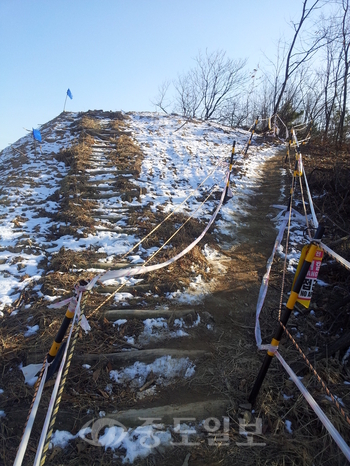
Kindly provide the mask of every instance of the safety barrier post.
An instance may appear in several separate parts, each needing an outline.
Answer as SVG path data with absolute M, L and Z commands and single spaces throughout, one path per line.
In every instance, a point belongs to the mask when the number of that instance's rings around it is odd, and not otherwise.
M 47 360 L 49 367 L 47 377 L 48 381 L 56 371 L 60 361 L 54 361 L 60 349 L 63 339 L 70 324 L 74 316 L 75 309 L 77 304 L 77 298 L 78 292 L 76 289 L 76 294 L 69 304 L 65 316 L 47 355 Z M 84 279 L 79 282 L 79 286 L 84 286 L 88 284 Z
M 295 278 L 294 285 L 284 311 L 278 324 L 271 342 L 271 350 L 268 350 L 259 373 L 252 390 L 249 396 L 248 401 L 252 404 L 255 402 L 271 362 L 274 356 L 273 348 L 277 349 L 284 331 L 284 327 L 286 326 L 292 311 L 298 298 L 299 293 L 314 257 L 317 249 L 317 244 L 322 237 L 324 232 L 324 226 L 319 225 L 309 249 L 304 261 L 298 274 Z
M 291 143 L 291 139 L 289 138 L 288 148 L 287 149 L 287 153 L 285 159 L 285 164 L 289 158 L 290 160 L 290 153 Z
M 243 155 L 246 157 L 248 150 L 252 140 L 252 138 L 256 129 L 256 127 L 258 123 L 259 116 L 257 116 L 252 130 L 248 141 Z
M 226 187 L 224 201 L 223 199 L 223 204 L 227 203 L 227 202 L 232 196 L 233 195 L 228 196 L 230 181 L 230 177 L 232 169 L 233 163 L 233 159 L 235 151 L 235 147 L 236 141 L 233 141 L 230 163 L 229 168 L 229 175 Z

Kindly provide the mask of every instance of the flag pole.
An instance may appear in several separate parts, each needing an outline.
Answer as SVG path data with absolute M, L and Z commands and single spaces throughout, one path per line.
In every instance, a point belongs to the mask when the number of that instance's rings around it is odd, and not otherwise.
M 66 93 L 66 96 L 64 106 L 63 112 L 65 112 L 65 109 L 68 95 Z

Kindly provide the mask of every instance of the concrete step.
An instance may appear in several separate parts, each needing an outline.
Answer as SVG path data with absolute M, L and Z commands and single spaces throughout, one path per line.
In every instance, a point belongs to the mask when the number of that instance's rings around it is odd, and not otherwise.
M 115 197 L 122 195 L 127 195 L 131 196 L 138 197 L 140 193 L 140 189 L 134 189 L 136 190 L 128 191 L 124 191 L 121 193 L 114 192 L 112 193 L 92 194 L 89 196 L 89 200 L 84 198 L 84 200 L 89 201 L 101 199 L 107 199 Z
M 145 291 L 152 290 L 153 285 L 147 284 L 137 284 L 139 285 L 128 286 L 124 286 L 121 290 L 121 292 L 128 292 L 130 293 L 134 291 Z M 114 286 L 99 286 L 94 288 L 94 290 L 98 293 L 112 293 L 116 291 L 120 286 L 121 285 L 116 285 Z
M 112 191 L 113 189 L 113 185 L 107 186 L 100 186 L 97 184 L 93 184 L 89 183 L 86 185 L 90 188 L 94 188 L 96 191 L 103 192 Z M 116 191 L 116 190 L 112 192 L 115 192 L 117 196 L 119 193 L 120 195 L 120 191 Z M 80 191 L 83 192 L 84 194 L 84 191 Z
M 86 354 L 76 355 L 75 358 L 80 361 L 85 361 L 82 363 L 94 363 L 100 361 L 108 361 L 119 367 L 131 365 L 137 361 L 147 364 L 151 363 L 156 359 L 165 356 L 170 356 L 173 358 L 188 358 L 192 360 L 196 360 L 202 357 L 211 357 L 211 353 L 204 350 L 185 350 L 165 348 L 156 348 L 158 349 L 136 350 L 137 349 L 125 352 L 98 354 Z
M 137 409 L 131 409 L 114 413 L 107 413 L 106 418 L 117 420 L 127 427 L 133 427 L 140 426 L 142 421 L 139 419 L 152 418 L 152 419 L 159 418 L 161 419 L 156 422 L 174 427 L 174 419 L 178 418 L 187 419 L 195 419 L 198 423 L 208 418 L 216 418 L 222 421 L 222 416 L 226 415 L 229 404 L 228 400 L 222 399 L 205 399 L 207 400 L 197 402 L 177 405 L 169 405 Z
M 127 262 L 113 263 L 114 264 L 95 262 L 97 263 L 92 263 L 86 268 L 92 268 L 108 270 L 118 270 L 123 268 L 130 267 L 130 263 Z
M 174 315 L 174 318 L 179 318 L 195 312 L 193 309 L 130 309 L 125 308 L 121 309 L 114 309 L 106 310 L 104 314 L 105 318 L 110 321 L 114 321 L 120 319 L 135 319 L 160 318 L 162 317 L 167 319 Z
M 92 150 L 94 153 L 94 149 L 108 149 L 115 148 L 116 146 L 116 144 L 111 142 L 108 142 L 108 144 L 95 144 L 92 146 Z
M 138 231 L 138 228 L 136 227 L 125 227 L 127 226 L 119 227 L 117 226 L 114 228 L 98 227 L 98 226 L 94 229 L 100 232 L 114 232 L 122 234 L 128 234 L 132 232 Z
M 125 216 L 123 214 L 117 215 L 119 214 L 109 215 L 102 215 L 104 214 L 98 215 L 94 214 L 94 219 L 97 220 L 106 220 L 104 219 L 111 220 L 119 220 Z
M 117 179 L 116 177 L 109 179 L 91 180 L 86 182 L 86 185 L 89 186 L 96 187 L 100 185 L 101 184 L 107 184 L 112 185 L 116 183 Z
M 101 199 L 107 199 L 117 197 L 121 194 L 119 193 L 117 193 L 113 192 L 114 193 L 95 194 L 93 194 L 89 195 L 89 198 L 83 198 L 84 201 L 95 201 Z
M 87 160 L 90 164 L 95 165 L 97 169 L 98 167 L 96 166 L 102 166 L 107 168 L 108 167 L 114 167 L 115 165 L 110 161 L 106 159 L 102 159 L 101 157 L 89 157 Z
M 96 167 L 88 169 L 86 169 L 86 173 L 88 174 L 95 175 L 108 174 L 115 175 L 118 170 L 115 166 L 113 167 Z

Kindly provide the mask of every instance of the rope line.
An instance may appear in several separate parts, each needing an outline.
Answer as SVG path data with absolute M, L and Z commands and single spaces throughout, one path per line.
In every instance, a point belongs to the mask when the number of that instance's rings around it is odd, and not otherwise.
M 28 423 L 33 407 L 35 401 L 37 396 L 42 379 L 45 371 L 46 365 L 47 356 L 45 356 L 42 367 L 38 376 L 38 378 L 35 385 L 33 398 L 28 412 L 27 418 L 25 423 L 21 440 L 20 444 L 21 443 L 27 427 Z
M 350 449 L 342 437 L 334 426 L 319 406 L 315 400 L 290 367 L 286 362 L 282 356 L 279 351 L 275 350 L 274 353 L 292 380 L 296 385 L 302 394 L 305 399 L 313 410 L 335 442 L 348 460 L 350 461 Z
M 335 396 L 331 393 L 329 389 L 321 377 L 311 363 L 294 338 L 290 333 L 283 323 L 279 321 L 280 324 L 293 344 L 296 348 L 302 357 L 308 367 L 312 372 L 327 394 L 331 399 L 337 408 L 340 413 L 350 426 L 350 418 L 349 416 L 342 407 Z

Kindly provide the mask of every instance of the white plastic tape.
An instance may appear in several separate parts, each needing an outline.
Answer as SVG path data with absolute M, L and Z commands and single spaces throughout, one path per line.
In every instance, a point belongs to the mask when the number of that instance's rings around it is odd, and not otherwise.
M 267 262 L 266 272 L 265 272 L 260 289 L 259 294 L 256 310 L 255 334 L 256 342 L 259 349 L 262 343 L 260 323 L 259 319 L 260 315 L 264 302 L 267 292 L 270 273 L 275 254 L 279 245 L 280 245 L 283 237 L 284 232 L 288 222 L 288 213 L 285 213 L 286 216 L 281 225 L 274 245 L 272 253 L 270 257 Z
M 347 270 L 350 270 L 350 262 L 345 259 L 341 256 L 335 252 L 327 246 L 321 242 L 320 242 L 319 246 L 332 257 L 338 262 L 344 266 Z
M 306 185 L 309 202 L 312 215 L 313 219 L 314 227 L 317 228 L 318 226 L 318 222 L 317 217 L 315 212 L 312 198 L 311 194 L 307 180 L 307 178 L 304 170 L 303 172 L 305 184 Z
M 112 279 L 125 277 L 129 277 L 154 271 L 167 266 L 173 263 L 182 257 L 190 251 L 194 246 L 198 244 L 205 235 L 214 221 L 223 203 L 225 196 L 226 189 L 224 189 L 221 196 L 218 206 L 212 216 L 206 227 L 198 238 L 195 240 L 182 251 L 178 254 L 172 258 L 160 264 L 153 265 L 149 266 L 134 267 L 118 270 L 109 271 L 99 277 L 99 281 L 103 282 Z M 229 172 L 228 172 L 225 179 L 225 187 L 229 179 Z
M 312 396 L 280 354 L 277 350 L 275 355 L 281 363 L 282 365 L 298 388 L 304 397 L 316 414 L 328 432 L 337 444 L 349 462 L 350 460 L 350 448 L 333 425 Z
M 31 432 L 34 422 L 38 408 L 41 398 L 46 378 L 49 365 L 46 361 L 45 367 L 39 387 L 37 393 L 27 424 L 19 446 L 15 460 L 13 466 L 21 466 L 23 461 L 24 455 L 26 451 Z

